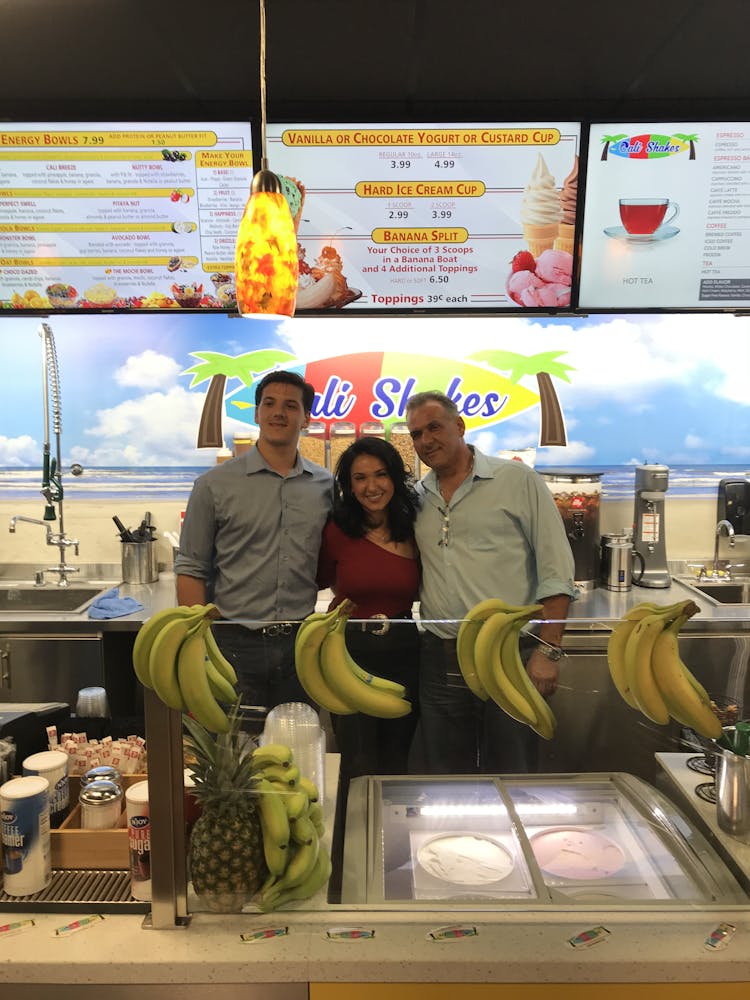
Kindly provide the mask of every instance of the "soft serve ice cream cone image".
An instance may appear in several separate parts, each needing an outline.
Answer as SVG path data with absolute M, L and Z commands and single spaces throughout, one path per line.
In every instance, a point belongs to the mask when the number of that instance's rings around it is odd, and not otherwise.
M 572 170 L 564 180 L 560 194 L 560 201 L 562 216 L 558 226 L 558 233 L 554 243 L 554 249 L 573 253 L 574 245 L 579 162 L 579 158 L 576 153 Z
M 537 257 L 546 250 L 552 249 L 558 234 L 558 229 L 563 213 L 559 194 L 555 186 L 555 181 L 542 155 L 539 154 L 528 184 L 525 189 L 521 204 L 520 215 L 524 238 L 532 255 Z

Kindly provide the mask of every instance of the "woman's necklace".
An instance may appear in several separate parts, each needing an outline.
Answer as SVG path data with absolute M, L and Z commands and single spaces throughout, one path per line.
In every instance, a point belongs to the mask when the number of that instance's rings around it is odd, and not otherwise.
M 391 542 L 391 536 L 390 532 L 386 527 L 379 527 L 371 528 L 366 530 L 366 536 L 384 544 Z

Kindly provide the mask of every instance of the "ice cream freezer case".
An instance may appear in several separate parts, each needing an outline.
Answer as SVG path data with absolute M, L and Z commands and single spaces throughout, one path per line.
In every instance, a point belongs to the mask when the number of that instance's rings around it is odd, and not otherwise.
M 341 903 L 430 909 L 448 901 L 452 909 L 476 909 L 523 905 L 568 908 L 579 905 L 679 907 L 689 904 L 750 904 L 748 879 L 725 863 L 694 822 L 656 788 L 625 772 L 575 775 L 400 777 L 362 777 L 351 781 L 346 814 Z

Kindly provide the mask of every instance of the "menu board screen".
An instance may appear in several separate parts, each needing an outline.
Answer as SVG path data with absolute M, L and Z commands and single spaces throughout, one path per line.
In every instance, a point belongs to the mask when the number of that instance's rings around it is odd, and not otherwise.
M 236 235 L 253 176 L 250 123 L 246 122 L 114 123 L 61 123 L 0 123 L 0 314 L 17 311 L 96 310 L 119 311 L 175 309 L 232 310 L 236 308 L 233 271 Z
M 746 224 L 750 200 L 750 123 L 671 122 L 600 124 L 591 126 L 588 152 L 579 301 L 580 308 L 640 309 L 649 308 L 721 309 L 750 307 L 750 231 Z
M 297 310 L 397 311 L 530 309 L 549 311 L 569 308 L 575 232 L 580 128 L 578 123 L 538 122 L 514 124 L 269 125 L 268 133 L 269 162 L 275 171 L 295 179 L 306 190 L 298 227 L 300 270 Z

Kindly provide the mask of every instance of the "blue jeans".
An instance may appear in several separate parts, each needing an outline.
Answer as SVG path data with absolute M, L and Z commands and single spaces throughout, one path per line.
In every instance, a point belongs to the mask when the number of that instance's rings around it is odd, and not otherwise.
M 430 774 L 473 774 L 531 773 L 537 770 L 538 737 L 530 728 L 511 718 L 490 699 L 485 702 L 475 696 L 465 683 L 457 661 L 455 640 L 440 638 L 429 632 L 422 632 L 421 637 L 420 682 L 420 709 L 426 772 Z
M 274 626 L 263 629 L 251 630 L 235 623 L 220 623 L 214 626 L 213 631 L 221 651 L 234 667 L 238 677 L 237 687 L 242 694 L 243 706 L 251 706 L 256 710 L 251 715 L 262 720 L 274 706 L 291 702 L 306 702 L 318 710 L 318 706 L 311 700 L 298 680 L 294 660 L 294 644 L 298 626 Z

